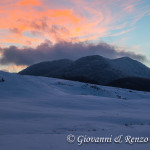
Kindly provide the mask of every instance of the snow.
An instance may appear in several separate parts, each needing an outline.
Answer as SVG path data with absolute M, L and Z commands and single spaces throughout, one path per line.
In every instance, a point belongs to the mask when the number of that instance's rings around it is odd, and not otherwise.
M 111 60 L 110 64 L 112 68 L 119 70 L 125 74 L 123 75 L 134 77 L 132 76 L 137 77 L 135 76 L 139 77 L 148 78 L 150 77 L 150 68 L 149 68 L 140 62 L 139 62 L 128 57 L 121 57 L 123 58 L 119 58 L 117 59 Z
M 125 89 L 101 86 L 77 82 L 52 78 L 28 76 L 24 76 L 16 74 L 12 74 L 4 72 L 0 72 L 0 76 L 4 78 L 6 82 L 0 82 L 0 150 L 71 150 L 79 149 L 84 150 L 98 149 L 105 150 L 117 150 L 115 149 L 124 150 L 128 149 L 131 150 L 142 150 L 140 149 L 148 150 L 150 146 L 149 142 L 147 143 L 135 143 L 131 145 L 123 142 L 122 144 L 110 143 L 86 143 L 79 147 L 77 141 L 71 144 L 67 142 L 67 135 L 72 134 L 77 138 L 80 135 L 84 135 L 96 137 L 103 136 L 111 136 L 115 137 L 121 135 L 125 136 L 129 135 L 137 137 L 146 137 L 150 138 L 150 94 L 149 92 L 143 92 Z

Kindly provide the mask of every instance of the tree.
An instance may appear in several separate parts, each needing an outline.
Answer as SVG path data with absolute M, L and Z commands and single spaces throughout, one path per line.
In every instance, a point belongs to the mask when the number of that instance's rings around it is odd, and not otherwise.
M 5 81 L 4 78 L 1 78 L 0 82 L 4 82 Z

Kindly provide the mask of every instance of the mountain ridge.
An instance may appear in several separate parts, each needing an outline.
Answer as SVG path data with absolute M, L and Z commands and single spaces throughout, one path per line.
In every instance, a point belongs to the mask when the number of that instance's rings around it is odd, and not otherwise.
M 29 66 L 29 67 L 18 73 L 24 75 L 29 75 L 42 76 L 58 78 L 72 80 L 84 82 L 88 82 L 92 83 L 105 85 L 115 80 L 122 78 L 129 77 L 133 77 L 150 78 L 150 68 L 139 62 L 128 57 L 124 57 L 115 59 L 111 59 L 107 58 L 97 55 L 91 55 L 93 56 L 88 56 L 82 57 L 74 61 L 68 60 L 69 59 L 54 60 L 56 61 L 43 62 Z M 44 69 L 42 68 L 44 65 Z

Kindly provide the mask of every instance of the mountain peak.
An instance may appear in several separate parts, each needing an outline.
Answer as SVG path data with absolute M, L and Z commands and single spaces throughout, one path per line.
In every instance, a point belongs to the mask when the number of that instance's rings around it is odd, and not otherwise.
M 89 56 L 85 56 L 78 59 L 78 60 L 83 59 L 89 60 L 94 59 L 107 59 L 102 56 L 98 55 L 91 55 Z
M 121 57 L 113 60 L 121 60 L 130 61 L 128 60 L 133 61 L 134 61 L 136 60 L 129 58 L 131 57 L 124 56 L 126 57 Z

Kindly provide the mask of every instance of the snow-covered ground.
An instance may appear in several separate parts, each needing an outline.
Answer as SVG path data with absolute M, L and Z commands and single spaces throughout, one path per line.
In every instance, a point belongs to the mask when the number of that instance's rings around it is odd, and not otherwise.
M 125 142 L 124 138 L 129 135 L 133 137 L 148 137 L 150 141 L 150 92 L 142 92 L 125 89 L 101 86 L 51 78 L 27 76 L 23 76 L 15 74 L 11 74 L 3 72 L 0 72 L 0 77 L 4 78 L 6 82 L 0 82 L 0 150 L 78 150 L 95 150 L 99 149 L 104 150 L 142 150 L 149 150 L 150 146 L 150 142 L 144 143 L 136 143 L 130 144 Z M 112 143 L 83 143 L 80 147 L 77 139 L 80 135 L 90 137 L 110 137 L 112 134 Z M 123 144 L 117 144 L 113 142 L 114 138 L 120 135 L 122 135 Z M 75 136 L 75 143 L 67 143 L 67 137 L 70 133 Z

